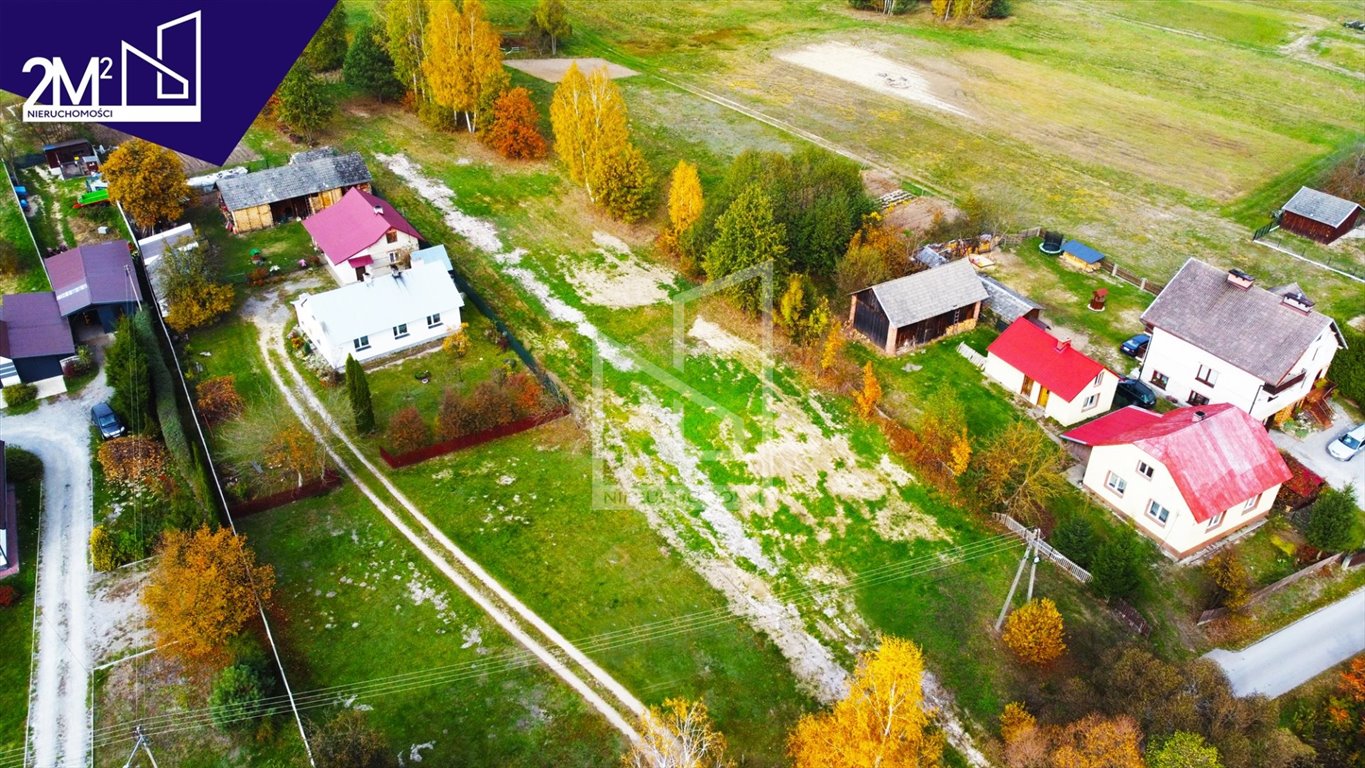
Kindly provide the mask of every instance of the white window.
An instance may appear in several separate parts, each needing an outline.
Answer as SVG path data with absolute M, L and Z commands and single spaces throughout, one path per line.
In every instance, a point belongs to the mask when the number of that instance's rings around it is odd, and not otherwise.
M 1209 530 L 1216 529 L 1221 523 L 1224 517 L 1224 513 L 1220 512 L 1209 520 L 1207 528 Z
M 426 316 L 427 328 L 434 328 L 442 324 L 441 315 L 437 313 Z
M 1150 500 L 1147 510 L 1147 514 L 1158 521 L 1161 525 L 1165 525 L 1169 518 L 1170 514 L 1169 510 L 1154 500 Z
M 1249 499 L 1244 503 L 1243 508 L 1244 511 L 1248 511 L 1254 509 L 1258 504 L 1262 497 L 1262 493 L 1257 495 Z
M 395 339 L 400 339 L 409 335 L 407 323 L 405 323 L 394 327 L 393 332 Z
M 1216 385 L 1218 377 L 1218 372 L 1207 366 L 1200 364 L 1196 380 L 1211 387 Z
M 398 254 L 395 250 L 395 252 L 390 252 L 387 254 L 388 262 L 391 264 L 396 263 L 398 258 Z
M 1086 397 L 1085 402 L 1084 400 L 1082 410 L 1088 410 L 1093 408 L 1097 405 L 1099 397 L 1097 392 Z
M 1097 387 L 1101 385 L 1103 381 L 1104 376 L 1104 372 L 1102 370 L 1095 378 L 1092 382 L 1092 385 Z
M 1150 480 L 1153 476 L 1154 472 L 1153 466 L 1148 464 L 1144 461 L 1139 461 L 1137 468 L 1137 472 Z
M 1126 480 L 1110 470 L 1107 475 L 1105 485 L 1117 495 L 1121 497 L 1126 489 Z
M 362 351 L 370 348 L 370 344 L 368 336 L 363 336 L 354 340 L 354 347 L 356 351 Z

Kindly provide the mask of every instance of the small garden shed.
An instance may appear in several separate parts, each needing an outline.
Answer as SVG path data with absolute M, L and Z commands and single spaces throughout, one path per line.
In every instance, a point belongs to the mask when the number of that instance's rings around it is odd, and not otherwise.
M 1351 230 L 1359 220 L 1362 208 L 1360 204 L 1303 186 L 1282 208 L 1279 215 L 1279 222 L 1282 229 L 1322 243 L 1330 244 Z
M 1104 254 L 1082 242 L 1075 240 L 1067 240 L 1062 246 L 1061 258 L 1064 264 L 1083 271 L 1089 272 L 1097 270 L 1104 259 Z
M 849 323 L 886 354 L 897 354 L 947 336 L 973 329 L 988 295 L 970 262 L 964 259 L 866 288 L 851 295 Z

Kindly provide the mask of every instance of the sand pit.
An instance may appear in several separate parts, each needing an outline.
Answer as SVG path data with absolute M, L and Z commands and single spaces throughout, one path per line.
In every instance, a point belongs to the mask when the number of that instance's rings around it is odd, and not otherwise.
M 964 117 L 971 117 L 970 113 L 936 94 L 934 85 L 925 74 L 909 66 L 852 45 L 833 42 L 813 44 L 797 50 L 776 54 L 779 60 L 871 90 Z M 952 85 L 948 83 L 938 89 L 940 93 Z
M 618 79 L 638 75 L 636 71 L 600 58 L 547 58 L 545 59 L 522 59 L 505 61 L 505 65 L 546 81 L 556 83 L 561 81 L 571 64 L 577 63 L 578 69 L 586 74 L 605 66 L 610 79 Z

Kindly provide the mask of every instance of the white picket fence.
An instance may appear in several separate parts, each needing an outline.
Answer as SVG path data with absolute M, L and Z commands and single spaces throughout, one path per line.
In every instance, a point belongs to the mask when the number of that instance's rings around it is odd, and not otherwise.
M 1052 562 L 1082 583 L 1087 583 L 1092 577 L 1090 573 L 1072 561 L 1041 538 L 1037 538 L 1034 542 L 1038 553 Z M 1007 515 L 997 513 L 993 516 L 1013 533 L 1027 543 L 1033 537 L 1033 531 Z
M 979 369 L 983 369 L 986 361 L 985 357 L 964 343 L 960 343 L 957 347 L 957 352 Z

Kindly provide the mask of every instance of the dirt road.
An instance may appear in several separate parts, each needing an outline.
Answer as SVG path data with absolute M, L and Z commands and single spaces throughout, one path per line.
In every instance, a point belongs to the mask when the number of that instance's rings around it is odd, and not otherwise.
M 38 455 L 44 465 L 44 503 L 37 583 L 38 637 L 36 671 L 30 687 L 30 746 L 34 766 L 81 768 L 86 765 L 91 740 L 89 711 L 87 707 L 91 662 L 89 643 L 90 602 L 87 548 L 92 522 L 92 499 L 88 413 L 91 405 L 107 396 L 102 373 L 79 397 L 46 402 L 34 413 L 0 418 L 0 439 Z

